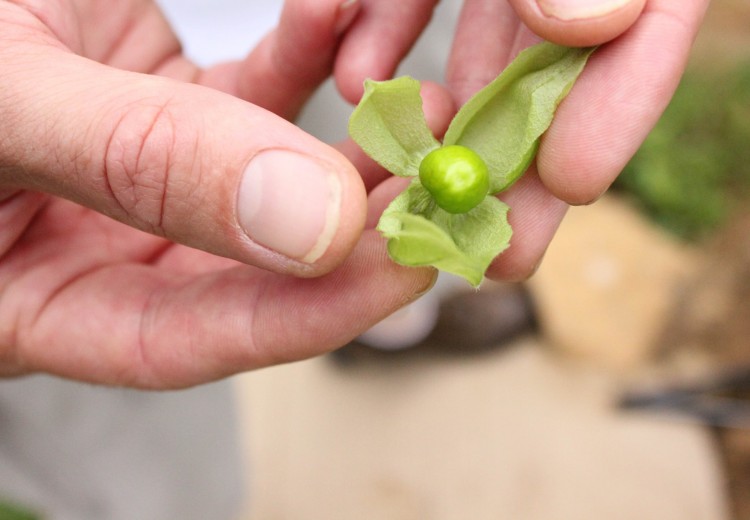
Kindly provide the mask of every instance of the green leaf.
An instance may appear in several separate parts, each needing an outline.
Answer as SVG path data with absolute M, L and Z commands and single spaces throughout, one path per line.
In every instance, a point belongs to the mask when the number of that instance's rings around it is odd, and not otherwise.
M 402 77 L 390 81 L 378 82 L 370 80 L 365 81 L 365 94 L 349 120 L 349 134 L 368 155 L 393 174 L 401 176 L 416 176 L 422 159 L 431 151 L 441 146 L 427 126 L 423 112 L 419 81 L 409 77 Z
M 451 214 L 439 208 L 425 188 L 416 179 L 402 194 L 397 197 L 385 211 L 377 228 L 388 240 L 388 250 L 394 261 L 407 266 L 431 266 L 461 276 L 475 286 L 480 284 L 489 265 L 495 257 L 508 247 L 512 231 L 507 220 L 508 206 L 493 196 L 488 197 L 477 207 L 464 214 Z
M 484 159 L 490 171 L 490 193 L 496 193 L 507 188 L 522 175 L 534 158 L 541 136 L 551 124 L 556 108 L 571 88 L 595 48 L 567 48 L 545 42 L 524 50 L 493 82 L 479 92 L 463 106 L 451 123 L 444 140 L 444 145 L 459 144 L 472 149 Z

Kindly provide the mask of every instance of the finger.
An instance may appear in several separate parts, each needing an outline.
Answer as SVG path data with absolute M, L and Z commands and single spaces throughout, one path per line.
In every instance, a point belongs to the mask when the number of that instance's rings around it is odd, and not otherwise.
M 47 197 L 42 194 L 24 191 L 17 191 L 5 197 L 0 196 L 0 258 L 1 260 L 23 233 L 27 227 L 47 201 Z
M 637 20 L 647 0 L 508 0 L 525 24 L 541 37 L 557 44 L 571 46 L 594 46 L 610 41 L 622 34 Z
M 97 2 L 76 2 L 76 15 L 81 24 L 65 24 L 73 29 L 70 39 L 80 38 L 80 44 L 70 48 L 75 52 L 116 68 L 138 72 L 150 72 L 161 69 L 175 75 L 194 74 L 195 67 L 183 58 L 181 44 L 155 1 L 119 2 L 112 4 L 104 11 Z
M 0 46 L 0 60 L 4 65 L 4 80 L 0 90 L 0 113 L 5 124 L 0 128 L 0 164 L 4 165 L 2 182 L 8 186 L 49 192 L 76 201 L 137 228 L 194 247 L 265 268 L 302 275 L 318 275 L 337 266 L 356 243 L 365 218 L 365 192 L 357 172 L 342 155 L 269 112 L 214 90 L 164 79 L 115 70 L 56 49 L 28 44 Z
M 399 267 L 387 259 L 383 241 L 373 233 L 367 233 L 355 251 L 340 268 L 325 276 L 313 279 L 286 277 L 244 266 L 191 279 L 167 269 L 158 270 L 132 265 L 96 270 L 79 277 L 56 292 L 37 314 L 32 326 L 19 328 L 13 358 L 17 367 L 27 371 L 44 371 L 71 378 L 101 383 L 163 389 L 184 387 L 206 382 L 246 370 L 303 359 L 329 351 L 349 341 L 426 290 L 433 282 L 434 270 Z M 72 323 L 69 318 L 71 308 L 86 309 Z M 105 339 L 100 332 L 108 331 Z
M 509 248 L 496 258 L 486 273 L 486 277 L 497 280 L 516 281 L 525 280 L 535 272 L 545 253 L 567 210 L 568 206 L 550 193 L 540 180 L 533 165 L 521 179 L 499 197 L 509 206 L 508 220 L 513 232 Z
M 200 76 L 199 83 L 228 92 L 290 119 L 296 115 L 304 103 L 314 91 L 331 74 L 335 55 L 341 36 L 352 23 L 360 11 L 360 0 L 287 0 L 284 5 L 278 26 L 264 38 L 256 48 L 241 62 L 225 63 L 209 69 Z
M 392 76 L 398 64 L 411 48 L 431 18 L 433 10 L 438 0 L 414 0 L 407 2 L 399 0 L 362 0 L 361 12 L 343 39 L 336 58 L 334 71 L 337 85 L 344 98 L 353 103 L 357 103 L 363 93 L 363 83 L 365 79 L 384 80 Z
M 570 94 L 560 106 L 552 125 L 543 138 L 538 157 L 538 167 L 544 183 L 556 196 L 573 204 L 589 203 L 598 198 L 619 174 L 652 129 L 674 93 L 686 64 L 690 48 L 707 5 L 708 0 L 688 0 L 677 3 L 666 0 L 651 0 L 634 27 L 620 38 L 596 51 Z
M 372 229 L 376 227 L 383 212 L 392 201 L 402 192 L 406 189 L 413 180 L 413 178 L 397 177 L 391 176 L 376 187 L 370 193 L 368 199 L 368 212 L 365 227 L 367 229 Z
M 420 95 L 422 99 L 422 105 L 423 111 L 427 125 L 437 139 L 441 141 L 452 119 L 456 112 L 456 107 L 450 92 L 443 86 L 437 83 L 430 81 L 421 81 Z
M 494 0 L 466 0 L 460 14 L 446 71 L 446 82 L 458 106 L 462 106 L 467 100 L 496 77 L 511 60 L 511 52 L 521 26 L 519 18 L 507 2 Z
M 447 81 L 460 106 L 466 102 L 473 94 L 493 80 L 522 49 L 542 39 L 546 39 L 560 44 L 577 46 L 596 45 L 614 38 L 632 25 L 642 10 L 645 0 L 512 0 L 505 2 L 494 0 L 467 0 L 462 9 L 447 69 Z

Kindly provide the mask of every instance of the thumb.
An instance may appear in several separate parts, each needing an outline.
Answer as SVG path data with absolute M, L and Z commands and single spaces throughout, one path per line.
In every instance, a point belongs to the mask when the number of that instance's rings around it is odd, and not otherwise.
M 602 44 L 615 38 L 627 30 L 638 18 L 647 0 L 509 0 L 516 12 L 526 25 L 542 38 L 562 45 L 575 46 L 592 46 Z
M 205 87 L 113 69 L 59 49 L 18 45 L 0 50 L 5 75 L 0 90 L 0 167 L 0 185 L 48 192 L 68 198 L 135 227 L 187 245 L 275 271 L 312 276 L 331 270 L 350 252 L 360 235 L 366 212 L 366 195 L 357 171 L 342 155 L 280 118 L 256 106 Z

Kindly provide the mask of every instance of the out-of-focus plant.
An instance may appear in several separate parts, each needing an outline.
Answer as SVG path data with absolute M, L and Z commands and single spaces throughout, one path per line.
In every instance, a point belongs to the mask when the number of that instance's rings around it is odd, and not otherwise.
M 40 520 L 41 517 L 29 510 L 15 503 L 13 503 L 0 499 L 0 520 Z
M 686 74 L 672 101 L 658 124 L 616 183 L 616 187 L 632 195 L 648 214 L 660 224 L 678 236 L 691 240 L 703 238 L 724 223 L 738 203 L 750 196 L 750 62 L 721 73 L 709 73 L 693 69 Z

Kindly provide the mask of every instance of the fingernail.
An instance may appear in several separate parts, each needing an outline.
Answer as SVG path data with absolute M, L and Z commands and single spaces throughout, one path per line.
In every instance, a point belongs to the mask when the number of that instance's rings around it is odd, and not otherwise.
M 350 27 L 360 10 L 361 5 L 360 0 L 345 0 L 339 5 L 334 24 L 334 31 L 337 36 L 341 35 Z
M 620 8 L 628 4 L 632 0 L 536 0 L 541 11 L 547 16 L 559 19 L 565 21 L 570 21 L 582 19 L 588 19 L 600 17 L 615 11 Z
M 238 221 L 248 237 L 256 243 L 290 258 L 311 264 L 320 258 L 331 244 L 339 223 L 341 196 L 341 186 L 338 176 L 317 159 L 287 150 L 267 150 L 256 155 L 247 166 L 240 184 L 238 198 Z

